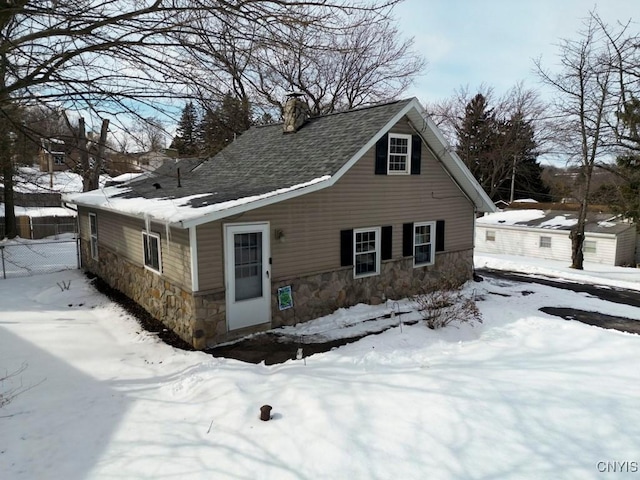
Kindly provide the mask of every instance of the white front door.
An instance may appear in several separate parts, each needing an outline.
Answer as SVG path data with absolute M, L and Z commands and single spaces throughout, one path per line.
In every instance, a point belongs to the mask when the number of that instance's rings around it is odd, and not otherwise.
M 271 309 L 270 254 L 269 235 L 270 229 L 268 223 L 255 223 L 251 224 L 225 224 L 225 263 L 227 328 L 233 330 L 270 322 Z

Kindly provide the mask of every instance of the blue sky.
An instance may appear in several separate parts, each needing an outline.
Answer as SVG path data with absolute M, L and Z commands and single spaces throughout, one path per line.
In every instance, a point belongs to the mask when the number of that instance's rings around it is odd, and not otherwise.
M 522 80 L 527 88 L 542 89 L 534 72 L 533 59 L 542 56 L 543 65 L 552 69 L 558 64 L 558 41 L 562 38 L 577 38 L 583 21 L 594 8 L 607 23 L 634 20 L 634 31 L 640 30 L 640 0 L 602 0 L 598 2 L 583 0 L 405 0 L 396 10 L 399 25 L 406 35 L 415 37 L 416 47 L 426 58 L 429 63 L 425 73 L 408 93 L 419 98 L 422 103 L 432 103 L 451 96 L 461 86 L 469 86 L 473 91 L 483 83 L 494 88 L 498 97 Z

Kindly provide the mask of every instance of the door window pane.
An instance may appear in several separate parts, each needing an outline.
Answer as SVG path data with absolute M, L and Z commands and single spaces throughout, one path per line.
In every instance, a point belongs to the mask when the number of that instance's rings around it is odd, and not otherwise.
M 234 234 L 235 277 L 235 300 L 237 301 L 260 297 L 263 293 L 262 270 L 262 232 L 256 232 L 254 233 Z

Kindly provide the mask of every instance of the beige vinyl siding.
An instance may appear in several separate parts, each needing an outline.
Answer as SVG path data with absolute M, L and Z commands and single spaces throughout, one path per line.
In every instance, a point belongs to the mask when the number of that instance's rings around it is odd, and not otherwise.
M 144 266 L 144 257 L 142 232 L 145 228 L 144 221 L 112 213 L 97 210 L 93 212 L 97 214 L 98 232 L 98 253 L 100 257 L 100 248 L 104 247 L 135 264 Z M 188 230 L 170 229 L 170 238 L 168 244 L 165 225 L 152 222 L 150 228 L 151 232 L 159 234 L 161 238 L 161 250 L 162 276 L 187 289 L 191 289 L 191 277 L 189 235 Z M 84 240 L 89 238 L 88 209 L 79 209 L 81 235 Z
M 215 290 L 223 288 L 223 254 L 222 239 L 224 223 L 237 223 L 269 221 L 271 230 L 272 276 L 273 281 L 340 268 L 340 230 L 389 225 L 393 226 L 393 259 L 402 258 L 402 223 L 445 220 L 445 250 L 450 251 L 472 248 L 474 210 L 471 203 L 453 182 L 425 145 L 422 145 L 421 175 L 374 175 L 374 147 L 344 175 L 333 187 L 248 212 L 235 218 L 197 226 L 200 290 Z M 391 129 L 392 133 L 414 133 L 406 122 Z M 274 229 L 281 229 L 285 236 L 283 243 L 272 238 Z

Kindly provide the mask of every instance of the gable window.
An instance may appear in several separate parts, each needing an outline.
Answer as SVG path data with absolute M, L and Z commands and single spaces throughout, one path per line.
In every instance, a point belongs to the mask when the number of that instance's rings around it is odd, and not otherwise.
M 354 277 L 362 277 L 376 275 L 380 273 L 380 227 L 365 229 L 358 229 L 353 231 L 354 251 Z
M 434 240 L 435 234 L 435 222 L 427 222 L 423 223 L 414 223 L 414 266 L 429 265 L 434 263 L 434 256 L 435 244 Z
M 539 247 L 542 248 L 551 248 L 551 246 L 552 240 L 550 236 L 541 236 L 539 239 Z
M 388 145 L 388 174 L 408 174 L 410 169 L 411 149 L 411 135 L 401 134 L 389 134 Z
M 494 242 L 495 240 L 495 231 L 489 230 L 488 229 L 485 233 L 485 240 L 488 241 Z
M 590 253 L 595 254 L 596 252 L 596 241 L 590 240 L 584 240 L 583 245 L 583 253 Z
M 161 263 L 160 240 L 160 236 L 155 233 L 147 232 L 143 231 L 142 233 L 144 253 L 144 265 L 148 268 L 159 273 L 161 272 Z
M 422 138 L 418 135 L 414 135 L 395 133 L 389 133 L 384 135 L 376 142 L 375 151 L 375 175 L 421 175 L 421 164 Z
M 89 213 L 90 238 L 90 253 L 92 258 L 97 260 L 98 256 L 98 238 L 97 217 L 95 213 Z

